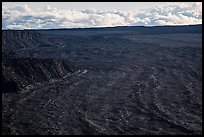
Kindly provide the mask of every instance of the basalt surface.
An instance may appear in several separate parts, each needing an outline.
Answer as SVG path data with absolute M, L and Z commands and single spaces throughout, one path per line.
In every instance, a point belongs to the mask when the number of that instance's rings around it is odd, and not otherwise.
M 80 29 L 33 30 L 26 31 L 26 33 L 35 33 L 35 37 L 28 35 L 20 39 L 18 38 L 9 44 L 9 51 L 6 46 L 3 51 L 4 54 L 2 62 L 3 70 L 3 80 L 10 81 L 8 85 L 20 85 L 18 86 L 29 85 L 16 92 L 4 92 L 2 95 L 2 133 L 16 135 L 30 135 L 34 134 L 41 135 L 97 135 L 99 134 L 112 135 L 191 135 L 202 134 L 202 25 L 194 25 L 196 26 L 152 27 L 128 27 Z M 3 36 L 3 47 L 7 45 L 5 42 L 21 34 L 11 36 L 6 34 L 6 40 Z M 17 49 L 15 43 L 19 44 Z

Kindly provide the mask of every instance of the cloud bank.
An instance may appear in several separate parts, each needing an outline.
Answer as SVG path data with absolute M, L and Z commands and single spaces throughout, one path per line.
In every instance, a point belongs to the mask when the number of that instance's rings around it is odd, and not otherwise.
M 183 25 L 198 24 L 202 24 L 202 2 L 197 2 L 192 4 L 184 3 L 169 3 L 163 6 L 159 6 L 143 9 L 117 10 L 99 10 L 95 9 L 77 10 L 63 10 L 57 9 L 53 7 L 48 6 L 42 9 L 32 9 L 26 5 L 20 6 L 16 6 L 12 8 L 9 8 L 5 6 L 2 6 L 2 29 L 37 29 L 60 28 L 69 28 L 100 27 L 125 26 L 147 26 L 170 25 Z

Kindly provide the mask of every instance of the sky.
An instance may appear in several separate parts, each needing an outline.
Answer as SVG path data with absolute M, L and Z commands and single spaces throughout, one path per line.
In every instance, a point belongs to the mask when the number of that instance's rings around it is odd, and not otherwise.
M 202 24 L 202 2 L 173 2 L 169 3 L 163 2 L 2 2 L 2 29 L 39 29 L 62 28 L 78 28 L 101 27 L 126 26 L 152 26 L 175 25 L 183 25 Z
M 71 9 L 90 9 L 92 8 L 104 10 L 115 9 L 121 10 L 122 9 L 132 9 L 139 8 L 144 7 L 142 8 L 149 7 L 156 5 L 163 5 L 166 3 L 164 2 L 3 2 L 3 5 L 9 7 L 13 7 L 17 5 L 27 5 L 31 8 L 43 8 L 48 5 L 62 10 Z

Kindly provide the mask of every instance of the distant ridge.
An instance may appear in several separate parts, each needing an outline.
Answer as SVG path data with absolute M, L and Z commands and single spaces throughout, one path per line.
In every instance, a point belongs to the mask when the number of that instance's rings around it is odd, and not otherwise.
M 4 30 L 102 30 L 106 29 L 111 30 L 128 30 L 128 32 L 130 28 L 138 29 L 139 28 L 175 28 L 192 27 L 190 28 L 195 27 L 201 27 L 202 29 L 202 24 L 197 24 L 193 25 L 171 25 L 155 26 L 122 26 L 106 27 L 98 27 L 82 28 L 56 28 L 46 29 L 48 28 L 42 29 L 1 29 Z
M 84 32 L 89 31 L 90 33 L 95 32 L 99 32 L 104 33 L 108 32 L 110 33 L 114 33 L 116 32 L 121 34 L 124 33 L 139 34 L 174 34 L 195 33 L 202 33 L 202 24 L 198 24 L 200 25 L 189 25 L 171 26 L 153 26 L 149 27 L 143 26 L 122 26 L 110 27 L 92 28 L 75 28 L 67 29 L 69 28 L 59 29 L 46 29 L 36 30 L 39 32 L 44 32 L 55 31 L 56 33 L 60 33 L 57 31 L 60 31 L 62 33 L 66 32 L 64 31 L 80 32 Z

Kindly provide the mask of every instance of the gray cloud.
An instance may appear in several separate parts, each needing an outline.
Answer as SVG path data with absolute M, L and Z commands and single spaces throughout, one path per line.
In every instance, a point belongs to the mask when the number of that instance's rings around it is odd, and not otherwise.
M 202 2 L 198 2 L 193 4 L 179 3 L 170 3 L 164 6 L 160 6 L 144 9 L 117 11 L 118 10 L 100 10 L 96 9 L 78 10 L 61 10 L 48 6 L 42 9 L 30 9 L 27 5 L 21 6 L 16 6 L 12 8 L 8 8 L 4 6 L 2 8 L 2 29 L 18 29 L 55 28 L 62 28 L 85 27 L 100 27 L 117 26 L 130 25 L 128 26 L 137 25 L 143 25 L 147 26 L 158 25 L 179 25 L 198 24 L 202 24 Z

